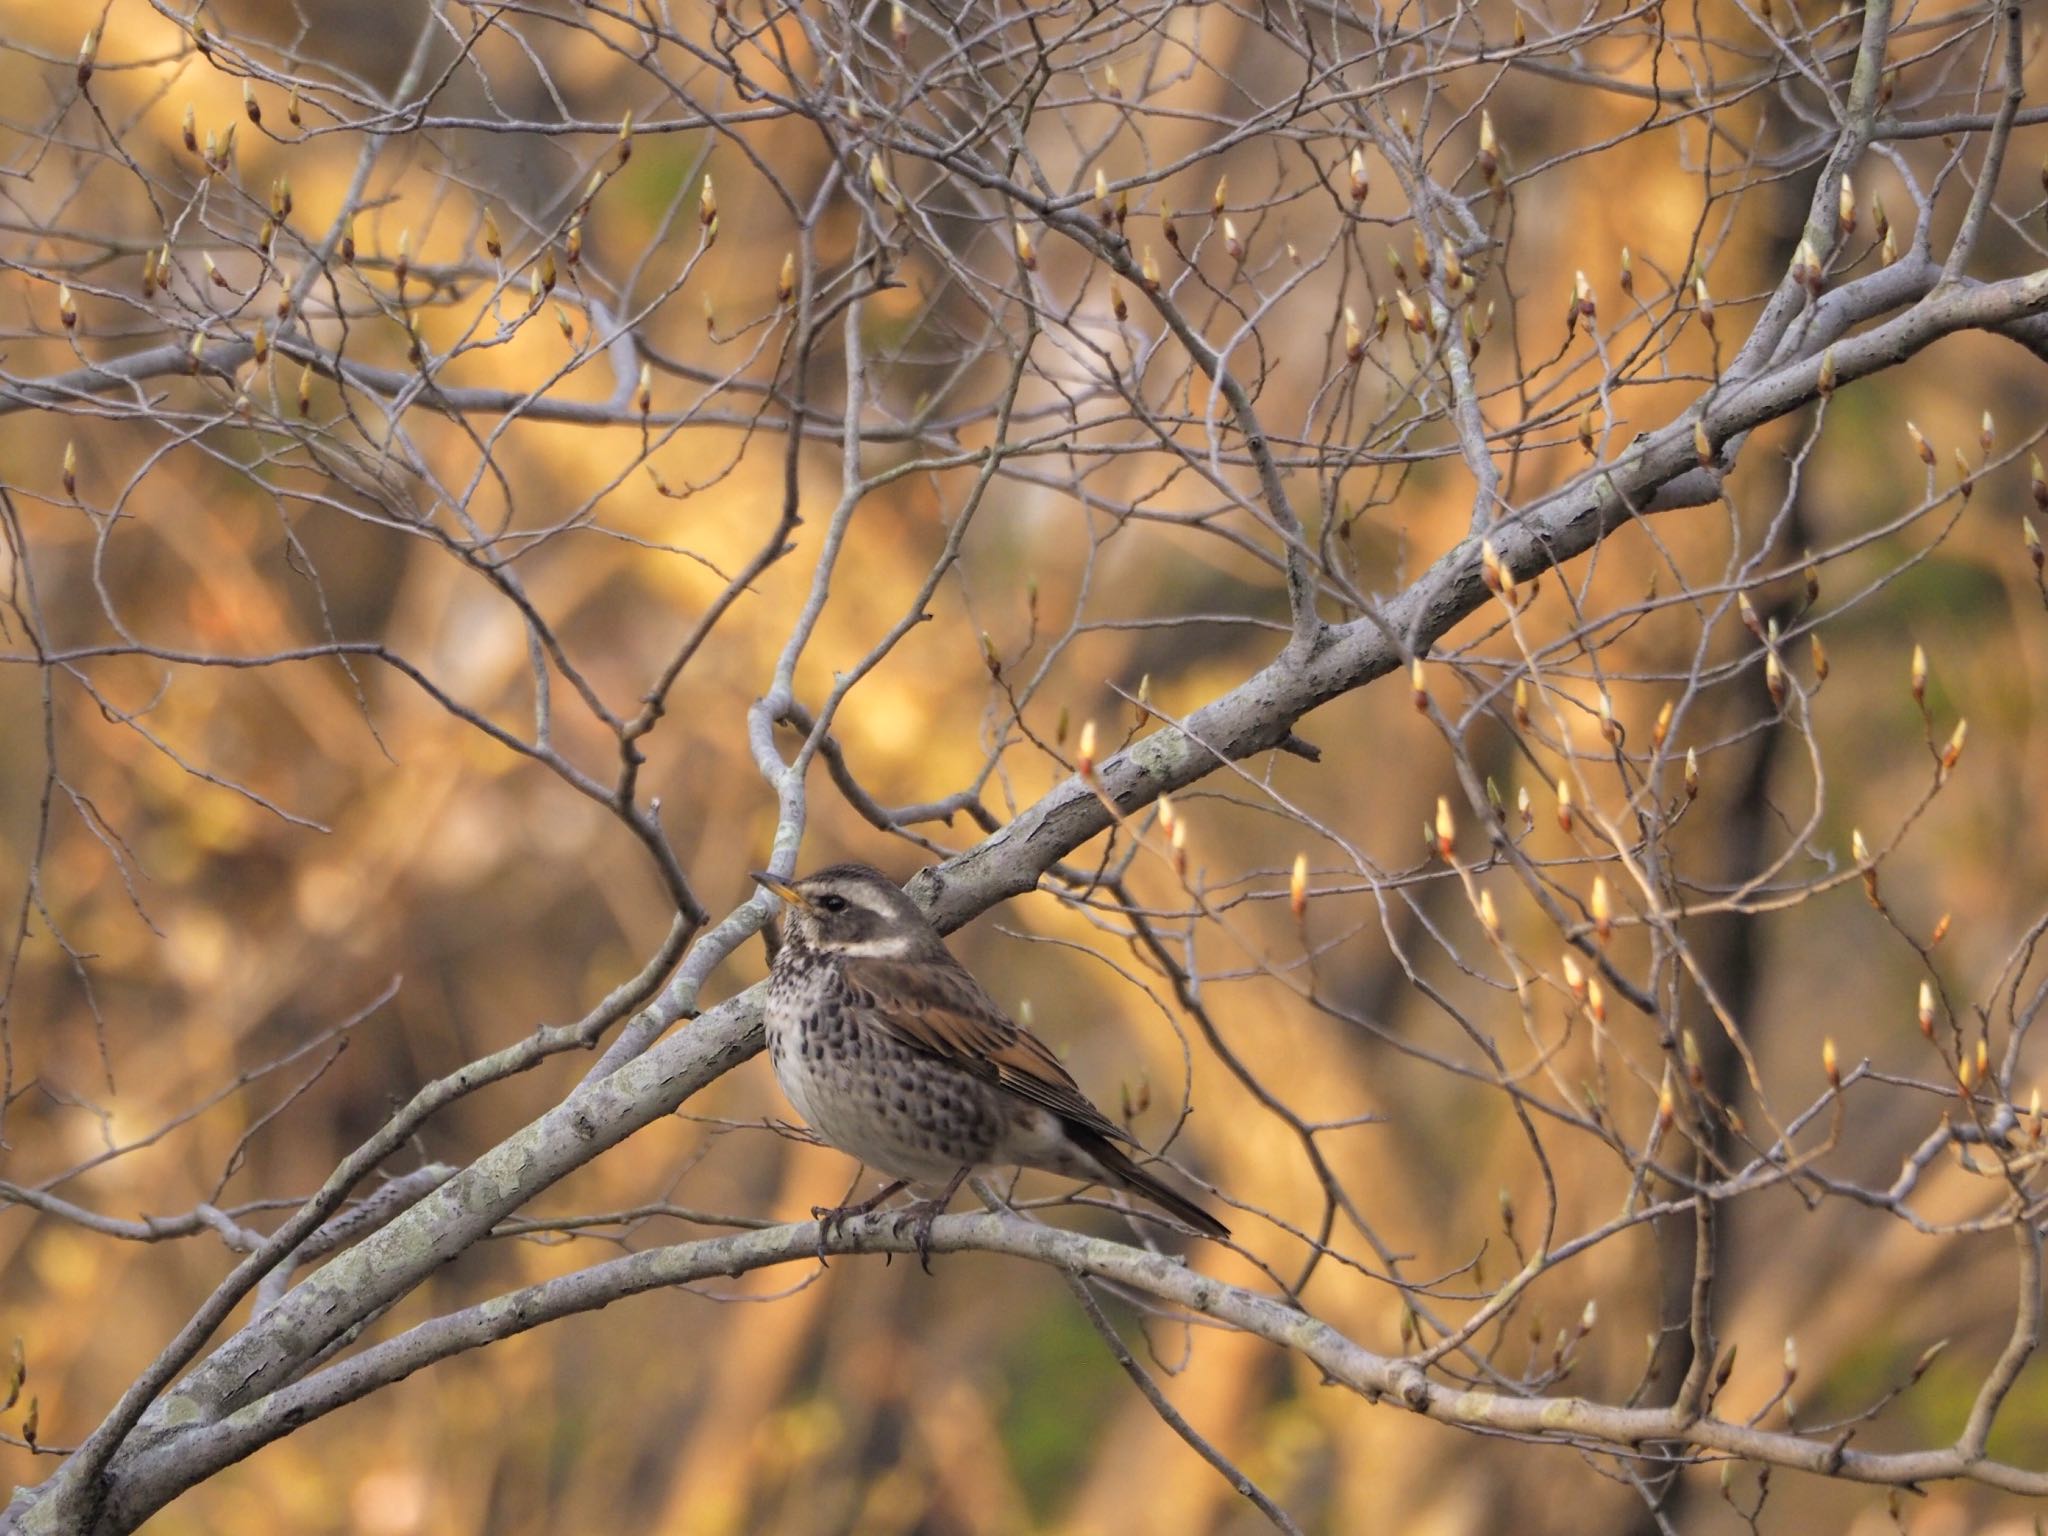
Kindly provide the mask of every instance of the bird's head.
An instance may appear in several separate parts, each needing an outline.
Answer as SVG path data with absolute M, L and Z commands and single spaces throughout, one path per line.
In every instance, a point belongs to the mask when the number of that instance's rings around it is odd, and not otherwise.
M 831 866 L 790 882 L 764 872 L 755 872 L 752 879 L 787 902 L 785 933 L 791 942 L 807 949 L 844 956 L 910 958 L 943 948 L 938 935 L 912 899 L 883 873 L 869 866 L 849 863 Z

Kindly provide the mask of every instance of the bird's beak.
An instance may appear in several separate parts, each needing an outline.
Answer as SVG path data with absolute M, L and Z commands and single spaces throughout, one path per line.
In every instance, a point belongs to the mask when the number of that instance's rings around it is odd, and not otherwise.
M 750 876 L 754 881 L 789 903 L 807 907 L 809 904 L 805 897 L 793 886 L 781 879 L 765 871 L 753 871 Z

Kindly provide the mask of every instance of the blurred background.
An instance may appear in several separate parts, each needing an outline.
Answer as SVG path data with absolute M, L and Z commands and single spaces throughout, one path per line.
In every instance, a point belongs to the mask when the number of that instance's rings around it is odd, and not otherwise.
M 801 208 L 833 170 L 834 146 L 803 116 L 745 109 L 721 57 L 760 80 L 834 72 L 794 23 L 720 53 L 714 17 L 694 7 L 657 69 L 597 7 L 542 7 L 476 33 L 463 6 L 253 2 L 206 10 L 221 53 L 331 83 L 303 98 L 212 64 L 167 11 L 117 0 L 105 14 L 89 102 L 72 83 L 91 13 L 0 2 L 0 467 L 11 500 L 0 672 L 0 889 L 6 893 L 4 1178 L 118 1217 L 293 1200 L 425 1080 L 576 1016 L 634 972 L 673 909 L 646 851 L 601 806 L 476 723 L 531 731 L 528 630 L 476 550 L 509 562 L 527 598 L 601 697 L 628 714 L 730 577 L 774 530 L 785 493 L 784 253 L 805 250 L 806 285 L 843 282 L 874 204 Z M 1400 678 L 1347 695 L 1302 728 L 1319 764 L 1283 754 L 1218 774 L 1183 800 L 1190 873 L 1224 919 L 1184 901 L 1168 861 L 1144 857 L 1129 872 L 1168 952 L 1193 971 L 1207 1023 L 1315 1138 L 1352 1220 L 1306 1293 L 1331 1323 L 1375 1351 L 1405 1344 L 1403 1293 L 1383 1277 L 1453 1276 L 1482 1293 L 1514 1268 L 1502 1222 L 1541 1223 L 1546 1181 L 1498 1082 L 1475 1063 L 1467 1024 L 1500 1041 L 1534 1093 L 1605 1094 L 1613 1123 L 1638 1142 L 1657 1110 L 1659 1023 L 1615 1005 L 1604 1032 L 1553 998 L 1524 1013 L 1466 892 L 1424 848 L 1459 757 L 1533 799 L 1528 854 L 1583 893 L 1603 852 L 1557 823 L 1561 771 L 1581 784 L 1581 816 L 1631 814 L 1626 783 L 1600 743 L 1601 694 L 1637 752 L 1682 698 L 1656 798 L 1675 803 L 1679 754 L 1696 748 L 1700 791 L 1663 843 L 1690 905 L 1768 870 L 1754 910 L 1684 924 L 1694 958 L 1740 1021 L 1766 1093 L 1735 1062 L 1695 987 L 1655 982 L 1728 1098 L 1758 1121 L 1800 1114 L 1824 1089 L 1821 1041 L 1909 1084 L 1943 1065 L 1914 1025 L 1920 979 L 1932 973 L 1963 1037 L 2002 1058 L 2041 966 L 2022 944 L 2048 899 L 2048 608 L 2023 543 L 2028 450 L 2048 407 L 2039 361 L 2009 342 L 1965 335 L 1839 392 L 1810 442 L 1811 412 L 1762 429 L 1745 444 L 1724 503 L 1656 518 L 1547 577 L 1522 622 L 1563 703 L 1524 738 L 1506 710 L 1516 645 L 1492 610 L 1456 631 L 1428 673 L 1447 736 Z M 1266 1527 L 1141 1401 L 1053 1273 L 976 1254 L 927 1274 L 877 1259 L 645 1296 L 433 1368 L 311 1426 L 179 1499 L 151 1532 L 1240 1532 Z M 985 204 L 901 159 L 895 173 L 930 221 L 902 236 L 898 285 L 863 302 L 871 421 L 959 417 L 961 447 L 987 443 L 1019 297 L 1058 317 L 1011 434 L 1046 443 L 979 503 L 929 614 L 850 695 L 834 729 L 847 765 L 885 806 L 969 788 L 1000 821 L 1062 780 L 1080 723 L 1179 717 L 1256 671 L 1285 639 L 1269 532 L 1198 473 L 1213 404 L 1136 294 L 1120 330 L 1103 275 L 1042 230 L 1029 286 Z M 1320 178 L 1346 163 L 1337 122 L 1199 153 L 1298 78 L 1256 18 L 1222 6 L 1079 36 L 1037 110 L 1047 175 L 1085 189 L 1098 160 L 1133 193 L 1133 245 L 1145 244 L 1210 337 L 1253 379 L 1312 538 L 1360 591 L 1390 594 L 1465 536 L 1473 485 L 1396 308 L 1394 261 L 1413 265 L 1407 197 L 1373 158 L 1363 225 L 1346 222 Z M 1594 424 L 1609 458 L 1706 387 L 1800 238 L 1811 168 L 1778 166 L 1797 137 L 1766 93 L 1727 92 L 1717 131 L 1639 98 L 1531 73 L 1391 63 L 1369 94 L 1376 122 L 1408 115 L 1445 165 L 1471 162 L 1482 93 L 1510 173 L 1474 305 L 1496 306 L 1477 370 L 1519 505 L 1588 462 L 1574 439 L 1601 364 L 1563 319 L 1581 271 L 1598 295 L 1597 326 L 1619 374 Z M 1725 1212 L 1717 1324 L 1740 1349 L 1722 1411 L 1762 1408 L 1796 1336 L 1801 1423 L 1856 1413 L 1949 1345 L 1856 1445 L 1943 1443 L 2012 1327 L 2007 1233 L 1928 1232 L 1811 1186 L 1734 1201 Z M 1311 1530 L 1619 1532 L 1653 1528 L 1613 1465 L 1568 1449 L 1454 1432 L 1327 1385 L 1260 1341 L 1112 1306 L 1179 1408 Z M 1099 893 L 1008 901 L 953 940 L 997 999 L 1030 1017 L 1094 1098 L 1250 1209 L 1231 1219 L 1282 1274 L 1305 1249 L 1267 1213 L 1311 1233 L 1326 1210 L 1302 1136 L 1257 1099 L 1174 995 L 1158 955 Z M 547 1192 L 531 1216 L 694 1212 L 507 1235 L 468 1252 L 384 1322 L 382 1332 L 615 1253 L 713 1230 L 719 1217 L 802 1220 L 853 1175 L 765 1124 L 789 1115 L 763 1059 Z M 839 449 L 827 430 L 799 454 L 796 550 L 750 583 L 669 697 L 642 786 L 702 901 L 736 905 L 769 853 L 777 813 L 744 724 L 809 591 Z M 42 1440 L 75 1444 L 233 1264 L 213 1238 L 117 1242 L 22 1207 L 0 1209 L 0 1329 L 23 1340 Z M 316 243 L 352 195 L 357 267 L 331 262 L 298 318 L 363 366 L 405 373 L 409 311 L 444 383 L 602 405 L 631 387 L 592 331 L 631 315 L 661 412 L 696 412 L 674 430 L 414 405 L 401 450 L 369 392 L 265 359 L 24 404 L 18 388 L 107 357 L 248 335 L 306 266 L 251 242 L 279 180 Z M 1673 1234 L 1646 1223 L 1592 1246 L 1540 1283 L 1491 1339 L 1503 1371 L 1540 1370 L 1589 1304 L 1561 1390 L 1619 1400 L 1659 1348 Z M 847 667 L 912 611 L 971 493 L 977 465 L 910 470 L 865 492 L 796 693 L 813 707 Z M 1850 1093 L 1826 1174 L 1882 1188 L 1949 1109 L 1937 1092 Z M 590 1060 L 569 1057 L 461 1101 L 400 1166 L 464 1162 L 555 1102 Z M 937 849 L 887 836 L 850 808 L 821 768 L 800 867 L 861 858 L 902 877 L 982 835 L 969 818 L 920 827 Z M 1749 40 L 1726 50 L 1620 29 L 1579 56 L 1639 83 L 1686 60 L 1693 89 L 1768 55 L 1740 6 L 1705 6 L 1685 26 Z M 2003 277 L 2041 267 L 2041 128 L 2023 127 L 1973 272 Z M 1632 1170 L 1597 1138 L 1545 1121 L 1558 1232 L 1611 1220 Z M 1777 1474 L 1763 1518 L 1781 1529 L 1895 1528 L 1884 1491 Z M 1160 432 L 1127 415 L 1061 417 L 1085 339 L 1128 364 Z M 1896 1516 L 1914 1532 L 2032 1528 L 2025 1502 L 1935 1486 Z M 1744 1529 L 1757 1474 L 1686 1472 L 1678 1529 Z M 1785 623 L 1797 720 L 1777 722 L 1732 592 Z M 1555 922 L 1504 872 L 1487 875 L 1507 933 L 1535 968 L 1557 966 Z M 474 720 L 370 656 L 200 667 L 169 655 L 271 656 L 331 640 L 374 642 L 416 667 Z M 1939 1158 L 1917 1196 L 1928 1222 L 1995 1210 L 1996 1181 Z M 618 745 L 555 676 L 555 746 L 602 781 Z M 438 122 L 375 140 L 364 107 L 424 62 Z M 2037 1369 L 2005 1408 L 1992 1454 L 2038 1465 L 2048 1403 Z M 1911 228 L 1903 168 L 1931 176 L 1939 139 L 1902 140 L 1856 181 Z M 528 318 L 530 278 L 598 169 L 579 254 Z M 1651 323 L 1697 264 L 1718 300 L 1718 336 Z M 1901 98 L 1956 86 L 1930 44 L 1901 41 Z M 837 323 L 822 327 L 809 376 L 821 412 L 845 398 Z M 1887 851 L 1882 913 L 1849 873 L 1852 829 Z M 1827 52 L 1831 6 L 1779 4 L 1796 48 Z M 1651 952 L 1619 875 L 1617 965 L 1642 974 Z M 1934 7 L 1927 36 L 1976 51 L 1983 9 Z M 182 142 L 233 125 L 234 171 L 206 176 Z M 943 455 L 886 434 L 867 445 L 867 474 Z M 1931 799 L 1934 748 L 1970 720 L 1967 755 Z M 708 1002 L 765 971 L 759 942 L 719 972 Z M 1226 175 L 1242 275 L 1209 215 Z M 0 1474 L 39 1481 L 52 1463 L 0 1445 Z M 2039 1064 L 2021 1051 L 1998 1085 L 2023 1106 Z M 57 667 L 25 665 L 45 645 L 112 649 Z M 1347 370 L 1341 320 L 1350 304 L 1371 348 Z M 1291 915 L 1289 866 L 1306 853 L 1314 891 Z M 1203 1268 L 1249 1285 L 1244 1258 L 1198 1252 Z M 1876 267 L 1872 202 L 1861 206 L 1856 259 Z M 1100 1209 L 1055 1214 L 1113 1237 L 1127 1229 Z M 675 129 L 700 104 L 732 115 L 719 131 Z M 1980 477 L 1968 499 L 1948 494 L 1959 448 Z M 1924 717 L 1908 688 L 1916 645 L 1929 662 Z M 1515 13 L 1480 7 L 1470 25 L 1507 37 Z M 715 176 L 716 241 L 704 244 L 702 188 Z M 939 35 L 913 6 L 913 62 Z M 1804 597 L 1805 550 L 1819 551 L 1819 599 Z M 158 247 L 177 280 L 138 282 Z

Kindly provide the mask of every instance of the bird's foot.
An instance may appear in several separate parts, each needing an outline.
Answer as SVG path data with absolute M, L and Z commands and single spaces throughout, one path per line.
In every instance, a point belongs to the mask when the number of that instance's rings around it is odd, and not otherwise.
M 945 1207 L 940 1200 L 920 1200 L 898 1212 L 892 1221 L 894 1235 L 901 1238 L 907 1235 L 911 1237 L 921 1266 L 928 1275 L 932 1273 L 930 1261 L 930 1241 L 933 1222 Z
M 828 1243 L 839 1235 L 847 1221 L 870 1214 L 891 1197 L 906 1187 L 906 1180 L 894 1180 L 868 1199 L 832 1207 L 814 1206 L 811 1213 L 818 1226 L 818 1242 L 817 1255 L 821 1263 L 825 1262 Z
M 932 1227 L 937 1217 L 944 1212 L 971 1170 L 963 1166 L 935 1198 L 921 1200 L 899 1212 L 893 1223 L 895 1234 L 900 1238 L 906 1234 L 905 1221 L 910 1222 L 907 1230 L 912 1239 L 922 1268 L 928 1275 L 932 1273 L 930 1261 Z

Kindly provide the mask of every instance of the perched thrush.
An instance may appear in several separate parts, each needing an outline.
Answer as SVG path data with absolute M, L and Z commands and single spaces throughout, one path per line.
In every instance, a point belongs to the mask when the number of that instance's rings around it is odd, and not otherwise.
M 980 1169 L 1020 1166 L 1103 1183 L 1141 1195 L 1202 1234 L 1223 1239 L 1229 1230 L 1208 1212 L 1134 1163 L 1118 1145 L 1138 1145 L 1090 1102 L 1044 1043 L 1008 1017 L 958 961 L 911 899 L 877 869 L 841 863 L 791 883 L 762 872 L 753 877 L 788 903 L 782 942 L 773 964 L 764 1017 L 773 1068 L 787 1097 L 822 1139 L 897 1181 L 871 1201 L 815 1212 L 827 1227 L 873 1208 L 907 1183 L 929 1198 L 918 1218 L 919 1249 L 928 1256 L 930 1222 L 968 1175 Z

